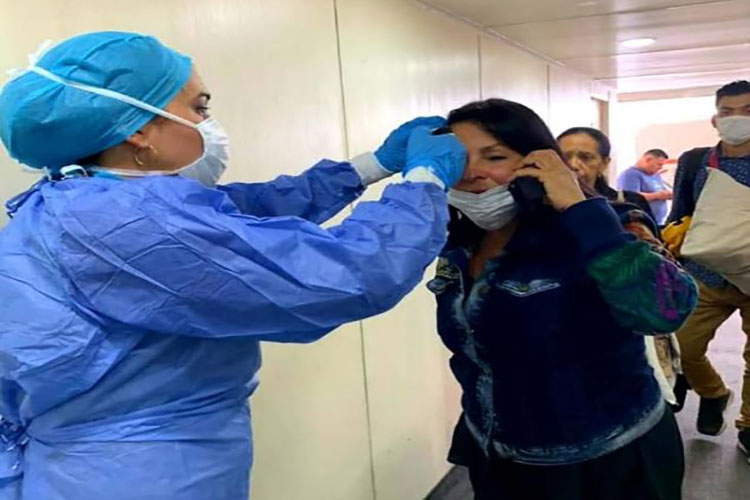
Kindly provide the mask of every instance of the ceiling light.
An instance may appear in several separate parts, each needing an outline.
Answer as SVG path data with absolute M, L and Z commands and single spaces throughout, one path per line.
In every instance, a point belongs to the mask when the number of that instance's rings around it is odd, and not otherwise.
M 630 39 L 620 42 L 620 46 L 627 48 L 641 48 L 649 46 L 656 42 L 656 38 L 633 38 L 635 39 Z
M 577 3 L 576 6 L 580 8 L 584 8 L 593 7 L 597 5 L 599 1 L 590 0 L 592 1 L 582 1 Z

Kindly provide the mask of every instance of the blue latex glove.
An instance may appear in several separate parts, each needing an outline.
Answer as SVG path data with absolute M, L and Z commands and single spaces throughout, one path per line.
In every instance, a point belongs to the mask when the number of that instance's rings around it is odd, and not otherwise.
M 434 129 L 445 126 L 446 122 L 445 118 L 438 116 L 424 117 L 417 118 L 403 124 L 395 130 L 388 136 L 383 144 L 375 153 L 376 158 L 383 167 L 393 173 L 400 172 L 405 165 L 407 157 L 407 147 L 410 135 L 415 128 L 422 126 L 428 127 Z
M 467 153 L 466 149 L 454 134 L 432 135 L 432 127 L 418 127 L 412 133 L 409 140 L 407 151 L 407 161 L 403 172 L 406 177 L 409 172 L 418 168 L 425 168 L 439 178 L 444 184 L 446 188 L 451 188 L 462 178 L 467 161 Z

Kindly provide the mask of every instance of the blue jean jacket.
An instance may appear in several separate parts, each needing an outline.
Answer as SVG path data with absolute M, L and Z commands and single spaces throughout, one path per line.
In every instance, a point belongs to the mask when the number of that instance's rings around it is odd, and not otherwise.
M 590 460 L 625 446 L 650 430 L 663 415 L 664 406 L 656 380 L 646 360 L 643 338 L 632 330 L 621 326 L 587 269 L 589 258 L 581 247 L 586 231 L 577 231 L 591 218 L 616 218 L 602 200 L 562 215 L 548 211 L 524 220 L 502 254 L 489 262 L 475 282 L 469 272 L 472 243 L 471 228 L 454 223 L 449 241 L 441 255 L 436 276 L 427 286 L 437 297 L 439 335 L 453 354 L 450 365 L 463 390 L 462 404 L 465 424 L 484 455 L 498 457 L 531 464 L 567 464 Z M 615 247 L 628 241 L 623 230 L 605 221 L 591 237 Z M 461 452 L 452 451 L 453 460 L 462 464 Z

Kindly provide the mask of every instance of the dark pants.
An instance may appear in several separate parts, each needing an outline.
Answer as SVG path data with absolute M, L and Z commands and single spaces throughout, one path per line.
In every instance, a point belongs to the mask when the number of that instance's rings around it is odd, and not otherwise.
M 476 500 L 680 500 L 684 469 L 684 457 L 681 436 L 672 412 L 667 410 L 663 419 L 647 434 L 630 444 L 605 456 L 578 464 L 558 466 L 540 466 L 519 464 L 508 460 L 494 459 L 473 460 L 468 466 Z

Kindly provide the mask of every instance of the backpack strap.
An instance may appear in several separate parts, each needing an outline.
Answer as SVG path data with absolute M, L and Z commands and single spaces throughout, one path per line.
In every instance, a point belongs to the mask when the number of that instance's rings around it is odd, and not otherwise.
M 702 147 L 704 148 L 696 148 L 686 153 L 687 157 L 686 162 L 686 180 L 690 181 L 690 185 L 692 185 L 698 173 L 704 167 L 704 158 L 709 151 L 716 151 L 715 148 Z M 715 167 L 718 168 L 718 155 L 714 154 Z
M 693 149 L 684 153 L 680 158 L 679 167 L 682 171 L 678 171 L 679 183 L 675 183 L 675 196 L 671 213 L 668 219 L 669 222 L 674 222 L 679 220 L 685 216 L 691 215 L 694 211 L 697 200 L 694 199 L 694 192 L 693 188 L 697 176 L 703 167 L 705 155 L 713 148 L 702 147 Z M 718 168 L 718 154 L 716 157 L 716 165 Z
M 717 147 L 710 149 L 708 159 L 708 167 L 714 169 L 719 169 L 719 151 Z

